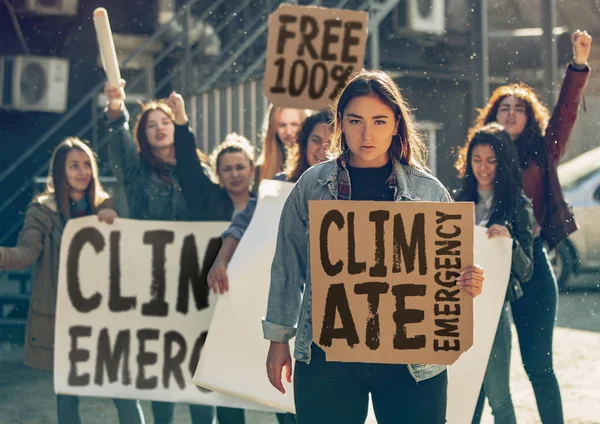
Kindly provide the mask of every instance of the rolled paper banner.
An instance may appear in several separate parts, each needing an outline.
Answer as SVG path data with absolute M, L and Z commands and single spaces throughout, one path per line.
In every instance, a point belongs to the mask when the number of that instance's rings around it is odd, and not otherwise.
M 118 60 L 115 47 L 107 11 L 105 8 L 99 7 L 94 10 L 93 15 L 93 19 L 96 32 L 102 63 L 110 85 L 117 87 L 119 86 L 121 78 Z

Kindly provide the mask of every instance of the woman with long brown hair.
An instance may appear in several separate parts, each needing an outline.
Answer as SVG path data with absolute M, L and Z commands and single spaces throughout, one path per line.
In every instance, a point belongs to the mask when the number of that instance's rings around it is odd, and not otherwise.
M 86 144 L 73 136 L 62 141 L 55 149 L 51 159 L 46 191 L 34 198 L 26 213 L 24 226 L 20 233 L 16 247 L 0 247 L 0 269 L 26 269 L 35 265 L 35 270 L 26 327 L 24 355 L 24 363 L 33 368 L 49 371 L 53 371 L 54 355 L 54 336 L 60 247 L 63 230 L 68 220 L 84 216 L 97 215 L 99 220 L 112 223 L 116 215 L 108 195 L 102 187 L 98 178 L 98 169 L 94 153 Z M 60 424 L 80 424 L 79 409 L 79 396 L 57 395 L 57 406 L 58 420 Z M 120 423 L 144 423 L 139 401 L 114 399 Z
M 144 105 L 134 127 L 133 136 L 129 130 L 129 115 L 124 105 L 125 95 L 125 81 L 121 81 L 121 87 L 114 87 L 107 84 L 104 91 L 108 99 L 105 115 L 110 134 L 109 141 L 109 149 L 113 171 L 117 177 L 124 185 L 129 211 L 128 218 L 147 220 L 183 221 L 190 220 L 192 216 L 187 206 L 176 171 L 175 139 L 189 136 L 190 132 L 187 116 L 179 105 L 182 101 L 180 96 L 174 92 L 165 100 L 154 100 Z M 152 401 L 152 408 L 155 424 L 172 424 L 175 403 Z M 193 423 L 211 423 L 215 408 L 207 405 L 190 405 Z M 207 160 L 205 156 L 194 147 L 193 154 L 198 156 L 198 160 Z M 205 208 L 212 208 L 209 203 Z
M 263 121 L 262 137 L 262 151 L 257 163 L 254 186 L 256 192 L 262 179 L 270 179 L 284 170 L 288 155 L 289 149 L 293 148 L 297 141 L 297 134 L 308 114 L 306 110 L 286 108 L 280 108 L 270 105 Z
M 486 124 L 497 122 L 503 126 L 515 144 L 523 177 L 523 190 L 532 201 L 536 224 L 534 231 L 534 274 L 530 281 L 523 285 L 523 296 L 511 303 L 513 319 L 517 330 L 523 363 L 534 390 L 542 423 L 564 423 L 560 391 L 553 367 L 552 342 L 558 302 L 557 281 L 548 259 L 547 246 L 551 249 L 578 228 L 573 215 L 564 199 L 557 175 L 556 167 L 566 152 L 569 138 L 576 120 L 578 109 L 590 71 L 587 61 L 591 50 L 592 38 L 584 31 L 576 31 L 571 37 L 574 54 L 573 62 L 568 65 L 558 101 L 551 115 L 532 88 L 525 84 L 512 84 L 499 87 L 495 90 L 487 104 L 480 112 L 473 127 L 469 131 L 468 140 Z M 465 173 L 468 142 L 460 152 L 456 165 L 460 172 Z
M 447 375 L 446 366 L 327 362 L 324 351 L 313 343 L 311 266 L 308 238 L 309 219 L 308 204 L 310 200 L 431 201 L 450 202 L 450 195 L 439 181 L 427 173 L 425 158 L 426 152 L 407 104 L 393 80 L 383 71 L 362 71 L 353 77 L 341 91 L 334 105 L 334 129 L 329 152 L 333 158 L 308 169 L 298 181 L 286 201 L 280 220 L 275 254 L 271 270 L 271 282 L 266 316 L 263 320 L 263 336 L 271 341 L 266 365 L 268 378 L 274 387 L 285 394 L 285 389 L 281 381 L 283 368 L 286 368 L 286 379 L 291 382 L 292 368 L 289 340 L 295 336 L 294 396 L 298 423 L 359 424 L 366 420 L 370 394 L 378 421 L 384 423 L 398 422 L 398 416 L 406 423 L 444 423 L 446 414 Z M 458 287 L 473 296 L 480 294 L 483 282 L 483 269 L 474 266 L 463 270 L 457 280 Z

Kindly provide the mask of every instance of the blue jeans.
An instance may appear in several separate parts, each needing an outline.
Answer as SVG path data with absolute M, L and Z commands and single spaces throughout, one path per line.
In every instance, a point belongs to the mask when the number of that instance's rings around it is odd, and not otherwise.
M 57 395 L 57 406 L 58 424 L 81 424 L 79 412 L 79 396 L 61 395 Z M 118 413 L 119 421 L 122 424 L 144 424 L 144 416 L 138 400 L 113 399 L 115 405 Z
M 294 375 L 294 388 L 297 424 L 363 424 L 367 416 L 370 392 L 376 417 L 379 424 L 410 424 L 417 423 L 438 424 L 445 423 L 447 392 L 447 371 L 434 377 L 417 383 L 411 375 L 406 365 L 361 363 L 326 362 L 324 350 L 312 344 L 311 363 L 307 364 L 297 360 Z
M 490 356 L 484 377 L 483 386 L 478 401 L 472 423 L 479 424 L 485 398 L 487 395 L 494 419 L 495 424 L 516 424 L 516 419 L 515 412 L 510 392 L 510 386 L 509 382 L 510 372 L 511 338 L 511 333 L 510 322 L 508 312 L 508 304 L 505 304 L 502 309 Z
M 512 302 L 511 306 L 513 318 L 518 334 L 521 354 L 524 367 L 533 387 L 542 424 L 560 424 L 564 423 L 560 389 L 553 369 L 552 344 L 554 327 L 557 314 L 558 292 L 556 279 L 546 251 L 540 239 L 536 238 L 534 242 L 534 271 L 533 278 L 522 286 L 524 294 L 519 300 Z
M 173 424 L 174 411 L 175 403 L 163 402 L 153 401 L 152 408 L 155 424 Z M 191 420 L 193 424 L 213 424 L 215 413 L 215 407 L 210 405 L 204 405 L 190 404 L 189 407 L 190 408 Z M 223 407 L 216 407 L 216 414 L 220 424 L 244 424 L 245 417 L 243 409 Z

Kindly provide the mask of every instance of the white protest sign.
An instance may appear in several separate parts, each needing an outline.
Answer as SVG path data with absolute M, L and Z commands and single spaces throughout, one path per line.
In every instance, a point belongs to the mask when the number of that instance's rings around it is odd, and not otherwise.
M 269 18 L 266 65 L 264 83 L 264 94 L 275 106 L 303 109 L 322 109 L 327 108 L 352 74 L 363 68 L 367 36 L 368 16 L 366 12 L 310 6 L 282 4 Z
M 474 253 L 475 263 L 483 267 L 485 274 L 484 288 L 481 295 L 474 299 L 474 345 L 457 360 L 449 369 L 449 378 L 447 412 L 447 424 L 462 424 L 471 422 L 481 387 L 506 294 L 510 274 L 512 255 L 512 239 L 505 237 L 497 237 L 489 239 L 486 234 L 486 228 L 476 226 L 474 236 L 475 251 Z
M 212 326 L 193 382 L 224 393 L 229 393 L 279 410 L 295 412 L 292 386 L 284 381 L 287 393 L 284 397 L 268 382 L 265 365 L 269 342 L 262 338 L 261 318 L 265 315 L 270 281 L 270 270 L 275 248 L 278 223 L 284 203 L 293 184 L 265 180 L 261 185 L 260 199 L 252 221 L 237 249 L 228 269 L 228 273 L 231 289 L 216 306 Z M 486 279 L 483 294 L 474 301 L 474 345 L 449 369 L 448 405 L 447 416 L 448 424 L 460 424 L 470 422 L 482 382 L 506 289 L 510 267 L 511 239 L 488 239 L 481 228 L 476 227 L 474 234 L 474 262 L 484 267 Z M 371 406 L 366 423 L 377 423 Z M 244 343 L 235 343 L 230 334 L 241 334 Z M 224 372 L 210 366 L 216 362 L 228 367 Z M 248 302 L 249 296 L 256 296 L 256 301 Z M 293 352 L 293 339 L 290 343 Z
M 63 394 L 219 405 L 264 410 L 262 406 L 216 393 L 203 392 L 191 382 L 209 327 L 216 299 L 206 287 L 206 274 L 220 244 L 219 235 L 230 225 L 225 222 L 193 222 L 140 221 L 119 219 L 112 225 L 99 223 L 96 216 L 69 220 L 64 232 L 61 247 L 55 335 L 54 379 L 55 392 Z
M 228 275 L 230 283 L 230 291 L 223 295 L 216 306 L 210 331 L 199 362 L 193 382 L 207 388 L 261 403 L 274 409 L 293 412 L 293 400 L 292 387 L 285 383 L 288 394 L 284 397 L 270 385 L 266 374 L 265 363 L 270 342 L 263 338 L 261 319 L 266 313 L 269 288 L 271 264 L 274 256 L 278 226 L 283 206 L 294 184 L 265 179 L 259 187 L 259 198 L 253 218 L 240 243 L 228 267 Z

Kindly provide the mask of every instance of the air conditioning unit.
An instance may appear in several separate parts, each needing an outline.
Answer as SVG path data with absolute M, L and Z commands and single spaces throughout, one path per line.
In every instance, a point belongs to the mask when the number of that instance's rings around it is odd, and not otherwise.
M 12 91 L 11 108 L 24 111 L 40 111 L 61 113 L 66 110 L 67 104 L 69 69 L 69 63 L 67 59 L 32 56 L 16 56 L 13 61 L 12 72 Z
M 443 34 L 445 30 L 445 0 L 401 0 L 394 10 L 393 15 L 394 30 L 399 34 L 416 33 L 423 33 L 439 35 Z
M 31 13 L 39 15 L 51 15 L 74 16 L 78 14 L 79 0 L 15 0 L 15 8 L 18 12 L 25 13 Z

